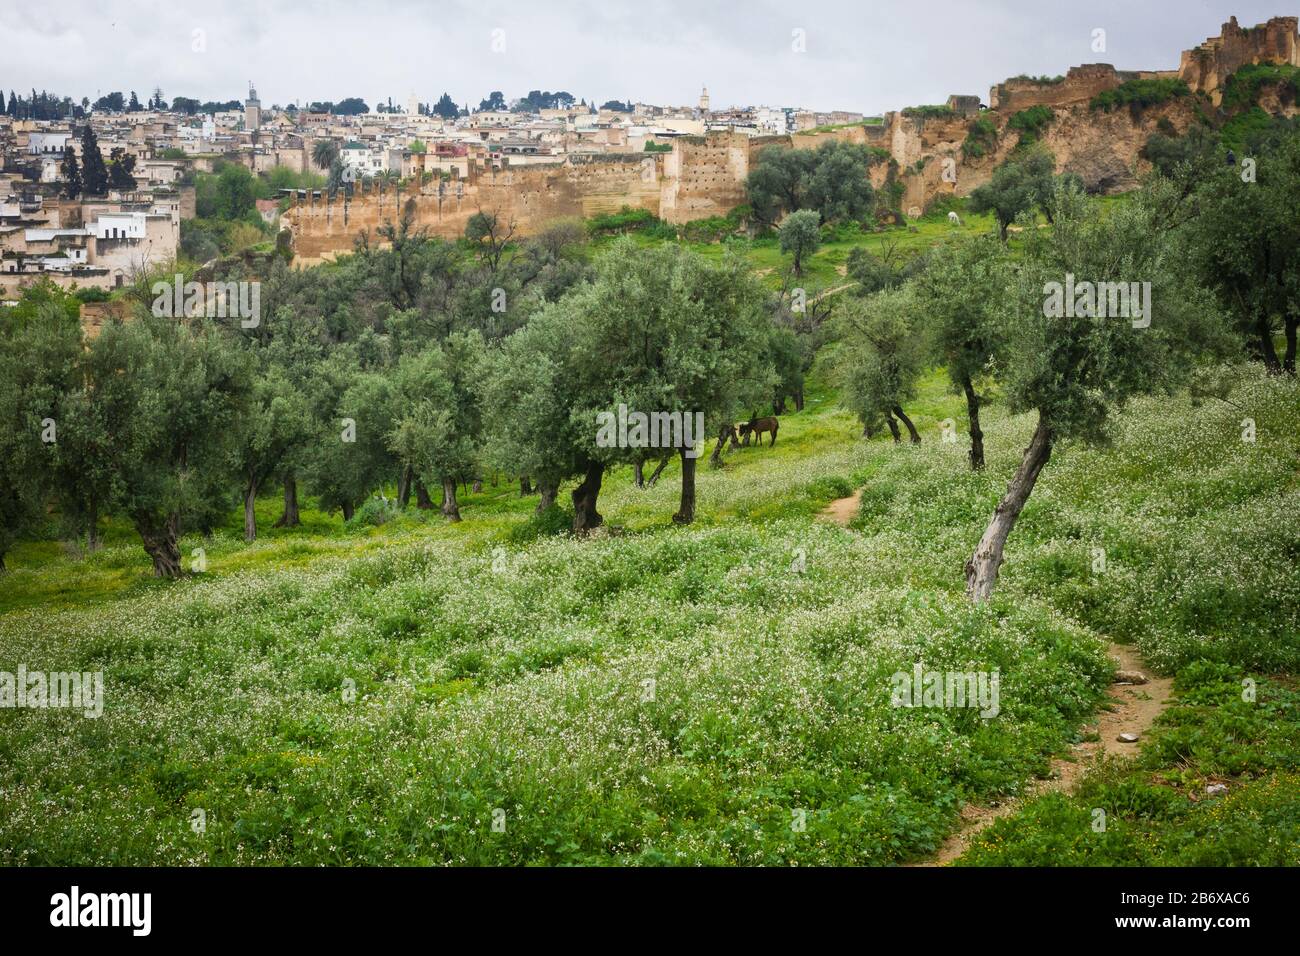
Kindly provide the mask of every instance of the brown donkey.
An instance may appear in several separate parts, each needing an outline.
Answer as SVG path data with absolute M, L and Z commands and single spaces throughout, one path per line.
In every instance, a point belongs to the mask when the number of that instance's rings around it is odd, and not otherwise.
M 770 446 L 775 444 L 779 423 L 775 416 L 751 419 L 747 424 L 746 431 L 753 436 L 757 444 L 761 445 L 761 438 L 763 433 L 770 432 Z

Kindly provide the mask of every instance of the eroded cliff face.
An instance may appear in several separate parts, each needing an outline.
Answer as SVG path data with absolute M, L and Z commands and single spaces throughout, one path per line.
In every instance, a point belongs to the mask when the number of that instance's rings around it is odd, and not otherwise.
M 904 212 L 917 213 L 947 193 L 964 196 L 990 180 L 994 169 L 1013 155 L 1021 136 L 1007 124 L 1018 111 L 1041 106 L 1052 110 L 1053 118 L 1039 140 L 1056 157 L 1058 173 L 1077 173 L 1091 191 L 1111 193 L 1135 188 L 1151 166 L 1139 155 L 1151 135 L 1159 129 L 1184 134 L 1200 115 L 1213 113 L 1221 106 L 1223 88 L 1231 74 L 1247 64 L 1273 63 L 1300 66 L 1300 20 L 1294 17 L 1276 17 L 1255 27 L 1241 28 L 1234 17 L 1224 24 L 1221 34 L 1182 54 L 1179 70 L 1119 71 L 1107 63 L 1087 64 L 1071 68 L 1065 76 L 1047 82 L 1017 77 L 993 86 L 988 100 L 992 108 L 978 114 L 997 128 L 997 144 L 980 157 L 967 158 L 961 150 L 971 118 L 922 128 L 898 114 L 887 115 L 887 144 L 902 170 Z M 1136 111 L 1119 109 L 1109 112 L 1089 108 L 1093 97 L 1129 81 L 1181 79 L 1193 95 Z M 1285 85 L 1265 84 L 1259 91 L 1257 104 L 1272 115 L 1296 116 L 1298 111 L 1294 96 Z

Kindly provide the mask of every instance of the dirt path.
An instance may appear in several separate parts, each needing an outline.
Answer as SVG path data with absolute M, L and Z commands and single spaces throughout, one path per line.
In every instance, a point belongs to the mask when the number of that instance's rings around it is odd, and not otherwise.
M 834 500 L 819 514 L 819 518 L 846 527 L 858 512 L 861 494 L 860 489 L 851 496 Z
M 996 820 L 1011 814 L 1025 801 L 1043 793 L 1073 791 L 1090 765 L 1101 756 L 1130 756 L 1136 753 L 1139 743 L 1120 741 L 1121 734 L 1135 735 L 1139 741 L 1150 729 L 1171 698 L 1172 679 L 1150 676 L 1135 649 L 1130 646 L 1111 643 L 1107 650 L 1118 666 L 1116 681 L 1108 690 L 1109 699 L 1094 722 L 1083 728 L 1084 735 L 1092 739 L 1072 746 L 1072 756 L 1053 759 L 1049 779 L 1033 781 L 1023 796 L 988 806 L 969 805 L 962 810 L 962 827 L 945 841 L 933 858 L 913 865 L 920 866 L 944 866 L 962 855 L 981 831 Z
M 1073 791 L 1089 766 L 1101 756 L 1131 756 L 1137 751 L 1138 741 L 1121 742 L 1120 735 L 1132 735 L 1141 740 L 1167 705 L 1171 694 L 1172 679 L 1150 676 L 1134 647 L 1111 643 L 1107 651 L 1117 664 L 1116 680 L 1108 690 L 1108 700 L 1095 721 L 1083 728 L 1083 735 L 1089 739 L 1073 746 L 1070 756 L 1053 759 L 1048 779 L 1033 781 L 1023 796 L 987 806 L 967 805 L 963 810 L 961 827 L 945 841 L 933 858 L 913 865 L 918 866 L 946 865 L 961 856 L 969 847 L 976 835 L 993 822 L 1014 812 L 1022 802 L 1043 793 Z M 833 501 L 818 515 L 820 519 L 846 527 L 859 510 L 861 489 L 851 496 Z

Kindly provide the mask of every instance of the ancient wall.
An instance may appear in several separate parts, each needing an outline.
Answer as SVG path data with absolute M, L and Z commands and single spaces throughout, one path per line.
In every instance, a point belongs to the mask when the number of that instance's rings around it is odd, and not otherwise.
M 295 253 L 299 264 L 307 265 L 351 248 L 355 240 L 365 231 L 374 239 L 381 225 L 397 221 L 407 202 L 413 202 L 414 226 L 449 240 L 461 236 L 470 217 L 481 210 L 515 224 L 517 234 L 526 235 L 554 219 L 564 217 L 589 217 L 617 211 L 624 206 L 646 209 L 659 216 L 664 160 L 663 154 L 571 158 L 562 163 L 472 171 L 469 179 L 438 180 L 414 193 L 369 187 L 349 198 L 339 195 L 334 200 L 313 196 L 295 201 L 282 218 L 293 233 Z
M 790 138 L 783 136 L 753 137 L 738 133 L 712 133 L 704 137 L 682 137 L 675 142 L 673 152 L 666 155 L 661 191 L 660 216 L 670 223 L 678 223 L 725 214 L 746 201 L 745 181 L 759 152 L 770 145 L 790 146 Z
M 1093 96 L 1132 80 L 1177 76 L 1216 99 L 1227 77 L 1245 63 L 1278 62 L 1300 66 L 1300 38 L 1295 17 L 1280 17 L 1246 30 L 1231 19 L 1221 35 L 1184 54 L 1178 71 L 1118 71 L 1108 64 L 1087 64 L 1071 68 L 1059 84 L 1012 78 L 991 88 L 989 110 L 981 114 L 975 97 L 950 97 L 954 115 L 925 118 L 888 112 L 881 125 L 858 125 L 785 137 L 752 137 L 724 131 L 675 139 L 672 153 L 648 155 L 641 153 L 571 157 L 559 163 L 486 169 L 470 165 L 467 177 L 430 184 L 415 194 L 365 192 L 351 199 L 299 201 L 283 218 L 293 233 L 298 262 L 305 264 L 351 249 L 355 238 L 398 218 L 399 203 L 413 198 L 416 224 L 448 239 L 461 235 L 468 218 L 480 209 L 513 221 L 519 234 L 528 234 L 553 218 L 613 213 L 625 206 L 647 210 L 674 224 L 724 214 L 746 201 L 744 183 L 759 151 L 772 144 L 811 149 L 832 140 L 887 149 L 896 164 L 875 164 L 870 173 L 877 188 L 892 174 L 904 184 L 903 211 L 923 210 L 943 194 L 965 195 L 985 182 L 1016 146 L 1019 137 L 1005 128 L 1011 115 L 1033 106 L 1049 106 L 1056 114 L 1042 139 L 1057 157 L 1058 170 L 1077 172 L 1090 188 L 1105 191 L 1132 188 L 1146 168 L 1138 153 L 1162 117 L 1183 131 L 1191 121 L 1194 103 L 1174 101 L 1135 116 L 1127 110 L 1099 113 L 1088 109 Z M 968 160 L 960 151 L 972 121 L 983 114 L 998 127 L 998 142 L 985 156 Z
M 991 109 L 1010 114 L 1039 105 L 1057 108 L 1088 102 L 1101 92 L 1117 87 L 1128 80 L 1137 78 L 1139 74 L 1117 71 L 1111 64 L 1087 64 L 1071 68 L 1060 82 L 1053 83 L 1038 82 L 1031 79 L 1012 78 L 991 88 L 989 101 Z
M 1233 16 L 1223 27 L 1220 36 L 1212 38 L 1194 49 L 1183 52 L 1178 73 L 1192 90 L 1207 93 L 1216 105 L 1220 103 L 1223 86 L 1229 76 L 1243 65 L 1265 62 L 1284 63 L 1300 67 L 1300 36 L 1297 31 L 1300 20 L 1295 17 L 1275 17 L 1263 24 L 1248 28 L 1241 28 Z

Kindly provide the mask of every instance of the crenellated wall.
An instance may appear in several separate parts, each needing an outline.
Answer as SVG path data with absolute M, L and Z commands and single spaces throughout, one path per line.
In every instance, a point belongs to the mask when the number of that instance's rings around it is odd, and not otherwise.
M 400 204 L 413 200 L 416 225 L 444 238 L 460 237 L 470 216 L 481 210 L 514 222 L 518 234 L 526 235 L 556 217 L 601 215 L 627 207 L 645 209 L 673 224 L 725 214 L 746 201 L 744 183 L 759 151 L 771 145 L 813 149 L 827 141 L 849 142 L 887 150 L 894 163 L 876 163 L 871 170 L 872 183 L 880 188 L 891 175 L 903 183 L 903 211 L 922 210 L 943 194 L 965 195 L 989 179 L 994 168 L 1009 157 L 1019 138 L 1006 127 L 1016 112 L 1035 106 L 1050 106 L 1055 115 L 1042 140 L 1056 156 L 1059 170 L 1077 172 L 1091 188 L 1108 191 L 1133 187 L 1144 165 L 1138 154 L 1160 119 L 1183 131 L 1193 119 L 1194 103 L 1175 101 L 1136 114 L 1126 110 L 1104 113 L 1088 109 L 1093 96 L 1131 80 L 1178 77 L 1217 103 L 1227 77 L 1246 63 L 1273 62 L 1300 66 L 1300 41 L 1296 17 L 1279 17 L 1245 30 L 1232 18 L 1220 35 L 1183 54 L 1178 71 L 1118 71 L 1109 64 L 1076 65 L 1057 83 L 1014 77 L 990 89 L 990 110 L 981 112 L 976 96 L 949 97 L 949 115 L 925 116 L 888 112 L 880 125 L 861 124 L 788 136 L 753 137 L 725 131 L 676 138 L 671 153 L 633 153 L 572 156 L 560 162 L 495 169 L 470 163 L 467 176 L 428 184 L 415 194 L 365 191 L 349 200 L 313 198 L 298 201 L 283 218 L 293 233 L 298 261 L 305 264 L 351 249 L 356 238 L 398 218 Z M 961 150 L 972 122 L 982 114 L 998 131 L 997 143 L 981 157 L 967 159 Z
M 294 237 L 295 256 L 305 265 L 350 249 L 364 231 L 374 238 L 381 225 L 398 220 L 407 203 L 413 201 L 414 225 L 436 236 L 451 239 L 461 236 L 470 217 L 482 210 L 514 223 L 518 234 L 525 235 L 558 217 L 592 217 L 628 206 L 645 209 L 659 216 L 664 162 L 663 154 L 619 154 L 594 157 L 573 157 L 561 163 L 481 170 L 472 166 L 469 179 L 437 180 L 415 192 L 369 187 L 349 198 L 309 195 L 294 202 L 283 218 Z
M 1296 17 L 1274 17 L 1263 24 L 1248 28 L 1241 28 L 1233 16 L 1223 27 L 1220 36 L 1211 38 L 1197 48 L 1183 52 L 1178 74 L 1192 90 L 1207 93 L 1216 106 L 1221 102 L 1222 88 L 1229 76 L 1243 65 L 1269 62 L 1300 67 L 1300 20 Z

